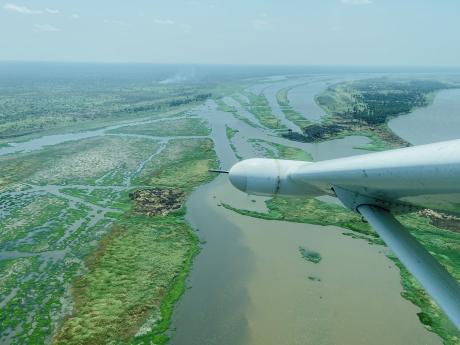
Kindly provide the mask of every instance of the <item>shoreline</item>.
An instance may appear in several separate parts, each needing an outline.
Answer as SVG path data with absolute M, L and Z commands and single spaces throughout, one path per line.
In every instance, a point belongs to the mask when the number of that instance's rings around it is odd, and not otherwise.
M 314 224 L 325 226 L 331 225 L 350 230 L 351 234 L 344 234 L 353 238 L 364 239 L 371 245 L 385 245 L 375 232 L 371 229 L 367 223 L 362 222 L 359 216 L 340 206 L 323 203 L 314 199 L 309 201 L 307 209 L 298 206 L 302 211 L 302 216 L 295 212 L 291 213 L 294 203 L 283 198 L 275 198 L 266 202 L 269 213 L 264 213 L 244 210 L 233 207 L 227 204 L 222 205 L 227 209 L 242 215 L 261 219 L 285 221 L 297 223 Z M 400 271 L 401 285 L 403 289 L 401 296 L 421 309 L 417 316 L 426 329 L 440 336 L 446 344 L 456 344 L 460 339 L 460 333 L 448 319 L 431 300 L 412 276 L 392 253 L 388 252 L 386 256 L 394 262 Z M 426 219 L 414 214 L 409 214 L 398 217 L 414 235 L 424 240 L 426 246 L 428 239 L 417 234 L 422 230 L 418 230 L 420 223 L 424 224 L 427 233 L 434 231 L 440 232 L 439 236 L 450 233 L 451 237 L 456 239 L 456 245 L 460 247 L 460 234 L 437 228 L 429 224 Z M 431 248 L 437 256 L 442 255 L 442 251 L 438 248 Z M 460 268 L 456 267 L 456 273 L 460 276 Z M 299 199 L 298 204 L 303 203 Z M 285 205 L 291 205 L 290 209 Z M 451 263 L 448 267 L 452 268 Z M 330 216 L 331 212 L 334 216 Z
M 193 320 L 201 307 L 205 308 L 202 315 L 226 320 L 229 316 L 205 303 L 213 293 L 214 303 L 222 303 L 219 294 L 224 286 L 213 290 L 205 272 L 219 273 L 222 269 L 209 267 L 198 254 L 203 252 L 206 260 L 228 264 L 235 271 L 223 276 L 231 281 L 249 282 L 246 262 L 230 263 L 236 255 L 215 259 L 226 250 L 226 243 L 216 244 L 211 240 L 213 225 L 223 221 L 228 215 L 226 202 L 235 199 L 238 205 L 257 210 L 268 210 L 265 216 L 257 218 L 321 225 L 331 224 L 359 232 L 346 233 L 349 237 L 365 239 L 369 243 L 380 243 L 371 230 L 356 217 L 315 200 L 310 206 L 315 212 L 296 219 L 291 212 L 297 212 L 300 204 L 272 213 L 277 202 L 255 197 L 242 197 L 222 185 L 226 192 L 204 188 L 217 179 L 206 171 L 209 166 L 228 168 L 238 158 L 247 158 L 255 155 L 304 160 L 323 159 L 336 155 L 356 154 L 352 144 L 306 145 L 282 139 L 279 129 L 286 130 L 279 120 L 285 113 L 270 111 L 273 98 L 278 104 L 285 88 L 269 96 L 255 96 L 246 102 L 237 92 L 244 92 L 243 83 L 220 89 L 232 91 L 225 96 L 241 100 L 234 106 L 225 102 L 230 100 L 219 98 L 199 105 L 195 104 L 149 116 L 115 120 L 111 123 L 130 127 L 96 138 L 89 138 L 51 145 L 26 153 L 16 153 L 0 158 L 5 165 L 4 174 L 7 178 L 3 196 L 9 206 L 11 198 L 21 198 L 26 208 L 32 197 L 31 225 L 25 224 L 16 234 L 21 254 L 31 250 L 30 266 L 39 271 L 42 258 L 52 257 L 54 261 L 40 280 L 38 290 L 48 291 L 51 301 L 46 310 L 52 312 L 59 304 L 60 292 L 51 287 L 60 286 L 55 279 L 64 271 L 66 285 L 79 266 L 79 259 L 86 260 L 88 271 L 80 271 L 72 284 L 77 308 L 63 311 L 65 327 L 52 330 L 57 343 L 75 344 L 84 338 L 110 342 L 110 336 L 138 343 L 166 344 L 176 333 L 173 314 L 186 294 L 189 280 L 193 277 L 193 297 L 203 295 L 206 300 L 184 301 L 188 308 L 185 316 L 181 313 L 179 345 L 184 342 L 184 334 L 203 340 L 185 321 Z M 144 196 L 158 188 L 183 190 L 186 195 L 181 208 L 168 215 L 147 215 L 155 209 Z M 237 224 L 244 224 L 251 232 L 251 223 L 230 217 L 217 235 L 231 241 L 238 232 Z M 11 301 L 18 304 L 28 287 L 18 283 L 18 289 L 7 295 L 5 311 L 13 316 Z M 6 320 L 34 329 L 33 337 L 38 339 L 49 332 L 47 328 L 36 329 L 19 315 Z M 28 181 L 35 171 L 40 173 L 37 185 L 31 185 L 29 190 L 17 191 L 17 181 Z M 369 146 L 377 149 L 385 144 L 376 136 L 354 132 L 353 128 L 342 137 L 361 134 L 373 139 Z M 17 342 L 30 337 L 12 323 L 10 336 Z M 176 127 L 167 121 L 135 124 L 143 119 L 177 120 L 171 115 L 184 112 Z M 233 247 L 229 253 L 238 254 L 261 250 L 262 246 L 255 242 L 243 250 Z M 223 336 L 229 331 L 216 325 L 206 330 L 208 336 Z M 432 322 L 430 309 L 425 308 L 418 317 L 426 327 Z M 60 221 L 64 227 L 63 239 L 58 241 L 58 249 L 69 247 L 70 254 L 55 250 L 54 239 L 60 236 Z M 36 135 L 41 138 L 48 133 L 65 133 L 70 127 L 49 129 Z M 47 325 L 45 319 L 35 315 L 35 311 L 21 307 L 26 315 Z M 260 314 L 261 304 L 252 313 L 262 330 L 265 324 Z M 417 332 L 423 328 L 408 315 L 402 318 Z M 109 332 L 106 338 L 99 338 L 104 328 L 110 329 L 120 324 L 121 333 Z M 229 311 L 239 300 L 235 298 L 240 291 L 229 291 Z M 82 126 L 106 128 L 111 124 L 95 120 Z M 198 136 L 167 137 L 177 126 L 179 131 Z M 208 192 L 193 199 L 193 205 L 187 205 L 194 191 L 203 188 Z M 237 314 L 231 314 L 242 323 L 247 314 L 238 314 L 249 308 L 243 304 Z M 57 225 L 42 222 L 43 213 L 57 219 Z M 257 291 L 266 277 L 259 272 L 257 276 L 258 282 L 252 288 Z M 298 296 L 304 296 L 302 281 L 297 281 Z M 41 295 L 28 303 L 33 306 L 43 300 Z M 140 194 L 145 209 L 134 203 Z M 34 194 L 46 192 L 53 196 L 46 199 Z M 2 250 L 16 249 L 16 243 L 12 242 Z M 118 306 L 119 302 L 133 305 L 125 310 Z M 212 194 L 220 192 L 221 200 L 213 200 Z M 198 118 L 208 121 L 207 132 Z M 285 247 L 282 256 L 291 257 L 289 249 Z M 72 133 L 79 133 L 83 127 L 77 124 Z M 22 238 L 31 238 L 30 244 L 21 243 Z M 198 276 L 194 273 L 197 261 L 200 266 Z M 305 235 L 295 235 L 291 240 L 300 240 Z M 252 121 L 263 122 L 267 127 L 263 128 Z M 25 207 L 11 203 L 11 209 Z M 207 201 L 209 210 L 200 210 Z M 62 208 L 70 209 L 69 219 Z M 273 231 L 271 241 L 280 235 Z M 354 140 L 355 146 L 367 142 Z M 61 268 L 59 259 L 69 266 Z M 404 298 L 419 298 L 417 293 Z M 209 219 L 214 219 L 213 224 L 205 225 Z M 326 263 L 328 251 L 323 247 Z M 65 343 L 66 335 L 73 340 Z M 165 280 L 155 280 L 164 274 Z M 85 332 L 79 327 L 86 323 Z M 406 276 L 401 283 L 410 282 Z M 11 219 L 22 218 L 14 214 Z
M 366 120 L 364 111 L 362 109 L 370 106 L 366 99 L 360 103 L 356 101 L 356 97 L 362 97 L 362 92 L 371 87 L 373 82 L 377 83 L 381 89 L 376 92 L 386 93 L 385 89 L 395 85 L 395 82 L 376 79 L 363 79 L 357 81 L 337 83 L 329 87 L 320 94 L 315 96 L 315 102 L 327 113 L 317 122 L 312 122 L 302 128 L 302 133 L 289 133 L 282 136 L 286 138 L 304 142 L 321 142 L 357 134 L 368 137 L 371 141 L 369 145 L 357 148 L 372 151 L 378 151 L 395 148 L 410 146 L 410 143 L 395 134 L 388 125 L 391 120 L 411 113 L 418 109 L 428 107 L 432 104 L 438 92 L 442 90 L 453 89 L 455 85 L 443 84 L 436 84 L 431 87 L 434 89 L 422 92 L 417 89 L 418 85 L 414 86 L 415 99 L 423 98 L 423 102 L 419 101 L 408 102 L 402 108 L 407 107 L 411 109 L 389 114 L 377 114 L 382 118 L 374 123 Z M 363 91 L 352 90 L 356 83 Z M 407 86 L 401 82 L 401 89 Z

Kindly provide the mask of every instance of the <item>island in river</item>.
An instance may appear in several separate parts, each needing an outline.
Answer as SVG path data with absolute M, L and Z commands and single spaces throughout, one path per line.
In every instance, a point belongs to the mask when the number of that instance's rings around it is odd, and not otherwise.
M 302 134 L 294 133 L 288 133 L 292 138 L 309 142 L 326 140 L 359 133 L 372 139 L 372 144 L 366 149 L 379 150 L 408 146 L 408 142 L 393 132 L 387 124 L 391 119 L 411 112 L 418 108 L 426 107 L 431 104 L 437 91 L 445 89 L 458 88 L 459 84 L 456 78 L 442 82 L 435 79 L 392 78 L 382 77 L 355 80 L 343 82 L 332 85 L 316 96 L 316 102 L 324 109 L 326 114 L 320 121 L 304 123 L 302 127 Z M 287 110 L 292 112 L 288 105 Z
M 98 83 L 68 72 L 63 79 L 40 75 L 2 78 L 0 130 L 0 344 L 144 344 L 170 342 L 176 344 L 271 344 L 305 342 L 335 344 L 339 339 L 352 344 L 422 344 L 458 344 L 459 334 L 423 291 L 360 218 L 328 199 L 271 199 L 248 196 L 232 189 L 223 176 L 216 178 L 206 170 L 217 167 L 228 168 L 239 159 L 259 156 L 306 160 L 320 160 L 367 152 L 363 150 L 408 145 L 406 138 L 396 136 L 385 127 L 388 120 L 419 107 L 428 107 L 434 91 L 455 86 L 455 77 L 389 76 L 382 80 L 373 73 L 353 76 L 323 70 L 301 70 L 292 75 L 264 68 L 229 74 L 211 67 L 206 77 L 170 84 L 164 82 L 168 77 L 159 66 L 132 67 L 118 66 L 120 74 L 99 65 Z M 460 239 L 455 217 L 426 213 L 406 215 L 401 220 L 456 275 L 460 272 L 459 253 Z M 400 107 L 374 123 L 371 116 L 382 111 L 380 105 L 398 103 Z M 304 103 L 292 100 L 303 95 L 299 89 L 317 97 Z M 313 126 L 322 126 L 328 134 L 313 136 Z M 299 142 L 293 133 L 308 139 Z M 333 132 L 334 125 L 341 126 L 341 131 Z M 317 101 L 322 108 L 312 106 Z

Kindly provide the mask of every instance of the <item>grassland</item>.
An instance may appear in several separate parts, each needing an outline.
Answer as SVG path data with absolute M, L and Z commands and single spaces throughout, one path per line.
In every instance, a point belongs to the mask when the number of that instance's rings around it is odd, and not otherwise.
M 148 343 L 163 344 L 168 339 L 164 333 L 168 328 L 174 302 L 179 298 L 184 288 L 184 281 L 194 256 L 198 250 L 197 238 L 183 219 L 184 207 L 177 211 L 163 216 L 148 217 L 137 213 L 127 212 L 114 225 L 112 231 L 103 238 L 98 247 L 85 261 L 89 272 L 75 280 L 72 291 L 75 303 L 74 311 L 64 322 L 54 339 L 56 344 L 79 344 L 83 343 L 108 344 L 114 341 L 119 342 Z M 209 139 L 172 140 L 161 153 L 147 164 L 137 181 L 143 185 L 165 188 L 178 188 L 188 193 L 198 185 L 211 179 L 206 169 L 217 166 L 212 144 Z
M 167 111 L 180 110 L 191 105 L 203 102 L 211 96 L 207 85 L 171 85 L 153 84 L 147 80 L 140 80 L 135 83 L 120 82 L 115 76 L 94 82 L 91 78 L 55 79 L 39 79 L 24 86 L 19 80 L 8 83 L 0 83 L 0 140 L 16 140 L 28 135 L 45 132 L 51 129 L 63 130 L 69 127 L 73 130 L 80 125 L 97 125 L 106 124 L 110 122 L 143 117 L 157 118 L 164 117 Z
M 108 132 L 113 133 L 134 134 L 157 136 L 161 137 L 174 136 L 206 136 L 210 134 L 210 129 L 203 120 L 196 118 L 186 118 L 182 119 L 165 120 L 152 123 L 149 123 L 132 126 L 126 126 Z
M 128 211 L 130 207 L 128 202 L 129 198 L 128 189 L 121 188 L 121 189 L 114 186 L 109 187 L 102 185 L 101 187 L 93 186 L 74 186 L 70 187 L 62 186 L 58 191 L 66 196 L 70 196 L 81 200 L 87 203 L 104 208 L 109 208 L 113 210 Z
M 118 128 L 107 135 L 45 147 L 41 150 L 0 157 L 0 340 L 8 344 L 165 344 L 174 304 L 185 290 L 185 280 L 199 247 L 196 235 L 184 220 L 184 199 L 198 186 L 215 177 L 206 170 L 218 166 L 207 124 L 183 111 L 213 95 L 220 110 L 232 113 L 235 117 L 256 128 L 260 127 L 223 102 L 221 97 L 241 91 L 244 83 L 216 86 L 210 95 L 210 85 L 186 84 L 170 85 L 132 82 L 123 84 L 99 82 L 89 86 L 88 81 L 78 81 L 69 86 L 62 80 L 52 85 L 40 82 L 30 88 L 0 86 L 0 148 L 8 140 L 20 140 L 45 133 L 101 127 L 121 120 L 142 118 L 143 124 Z M 270 212 L 264 214 L 235 209 L 234 211 L 253 217 L 338 226 L 355 231 L 345 234 L 381 245 L 379 238 L 357 215 L 337 206 L 314 199 L 277 199 L 266 202 Z M 434 227 L 427 219 L 411 213 L 400 220 L 459 278 L 459 234 Z M 426 326 L 441 335 L 447 344 L 459 344 L 459 335 L 410 275 L 401 267 L 404 297 L 421 307 L 420 319 Z M 272 113 L 265 96 L 247 93 L 248 100 L 235 96 L 263 125 L 275 134 L 286 130 Z M 175 202 L 183 205 L 169 212 L 154 215 L 143 207 L 158 201 L 145 199 L 143 204 L 132 197 L 139 191 L 166 191 L 182 196 Z M 265 157 L 312 161 L 311 155 L 300 149 L 261 140 L 252 140 L 251 144 Z M 387 148 L 391 140 L 374 131 L 379 125 L 372 124 L 373 130 L 351 126 L 334 133 L 330 137 L 361 133 L 373 138 L 373 149 Z M 301 124 L 299 115 L 289 108 L 285 90 L 276 96 L 288 119 Z M 348 101 L 337 96 L 340 100 L 325 124 L 338 121 L 334 116 L 346 116 L 338 105 Z M 231 141 L 238 132 L 237 128 L 226 127 L 226 136 Z M 203 136 L 203 138 L 177 138 L 182 136 Z
M 112 231 L 101 240 L 97 249 L 86 258 L 87 273 L 76 278 L 73 284 L 72 293 L 75 305 L 73 313 L 67 318 L 54 338 L 54 344 L 95 344 L 126 343 L 131 341 L 135 343 L 162 344 L 166 339 L 165 332 L 169 323 L 171 303 L 175 301 L 183 288 L 184 282 L 184 275 L 190 267 L 191 261 L 198 250 L 197 238 L 181 218 L 181 214 L 171 214 L 164 217 L 154 217 L 127 215 L 120 219 L 113 227 Z M 165 304 L 165 299 L 169 299 L 169 303 Z
M 311 154 L 304 150 L 280 144 L 258 139 L 249 139 L 249 141 L 256 149 L 262 156 L 269 158 L 275 158 L 291 160 L 296 160 L 313 161 Z
M 152 185 L 164 187 L 172 187 L 181 188 L 187 191 L 191 191 L 196 186 L 208 180 L 210 176 L 207 172 L 208 169 L 216 165 L 213 150 L 213 142 L 209 139 L 178 139 L 176 140 L 171 140 L 163 151 L 146 164 L 140 175 L 134 181 L 135 184 L 142 185 Z
M 304 128 L 311 124 L 309 120 L 305 119 L 302 115 L 293 109 L 289 102 L 287 95 L 291 88 L 287 88 L 277 91 L 276 98 L 278 103 L 286 118 L 301 128 Z
M 216 100 L 217 108 L 217 110 L 225 112 L 236 113 L 237 111 L 237 109 L 233 106 L 231 106 L 224 102 L 222 98 L 220 98 Z
M 164 343 L 174 303 L 184 290 L 186 276 L 199 246 L 196 235 L 183 219 L 185 207 L 164 215 L 150 216 L 133 211 L 133 201 L 128 195 L 139 188 L 175 188 L 189 194 L 198 185 L 210 180 L 213 176 L 207 173 L 208 168 L 216 167 L 217 163 L 212 141 L 208 138 L 169 140 L 162 144 L 152 138 L 134 138 L 115 134 L 46 147 L 42 150 L 0 157 L 1 170 L 0 247 L 0 299 L 2 303 L 0 317 L 0 337 L 10 344 L 40 344 L 52 342 L 59 344 L 110 344 L 115 340 L 119 343 Z M 176 124 L 179 134 L 195 130 L 195 134 L 209 134 L 207 127 L 200 121 L 186 119 Z M 148 128 L 148 135 L 164 134 L 169 128 Z
M 103 178 L 105 184 L 122 184 L 124 178 L 135 171 L 140 161 L 144 160 L 159 147 L 157 141 L 146 139 L 115 137 L 97 137 L 75 142 L 68 142 L 55 146 L 51 146 L 45 150 L 31 152 L 23 154 L 19 160 L 16 156 L 6 156 L 0 157 L 0 163 L 2 167 L 0 174 L 0 190 L 5 186 L 15 182 L 28 182 L 36 184 L 67 184 L 78 183 L 97 184 L 98 178 Z
M 227 125 L 226 126 L 226 136 L 234 153 L 237 158 L 241 160 L 242 158 L 243 157 L 239 154 L 237 149 L 233 142 L 233 139 L 235 135 L 239 132 L 237 129 L 232 128 Z
M 278 131 L 286 131 L 286 128 L 277 117 L 273 115 L 272 110 L 266 98 L 263 94 L 256 95 L 252 93 L 248 92 L 244 94 L 249 98 L 249 103 L 246 107 L 259 121 L 262 125 L 270 129 Z
M 244 116 L 239 113 L 237 108 L 233 106 L 231 106 L 226 103 L 221 99 L 217 99 L 216 102 L 218 106 L 217 109 L 220 111 L 227 112 L 231 113 L 234 117 L 250 126 L 254 128 L 261 128 L 260 126 Z

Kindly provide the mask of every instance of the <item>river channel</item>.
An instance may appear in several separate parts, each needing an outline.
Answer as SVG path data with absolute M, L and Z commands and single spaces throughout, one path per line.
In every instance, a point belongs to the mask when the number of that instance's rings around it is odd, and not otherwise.
M 440 90 L 435 96 L 433 103 L 429 106 L 424 108 L 420 108 L 409 114 L 398 117 L 389 121 L 388 125 L 393 132 L 415 145 L 431 143 L 445 140 L 460 139 L 460 89 Z
M 365 241 L 342 235 L 346 230 L 335 227 L 262 220 L 239 215 L 222 207 L 223 202 L 236 207 L 264 212 L 266 198 L 249 196 L 234 189 L 229 183 L 226 176 L 222 175 L 193 192 L 187 203 L 187 219 L 204 243 L 201 253 L 196 257 L 188 283 L 189 287 L 179 302 L 174 313 L 171 331 L 171 343 L 176 345 L 231 344 L 272 345 L 287 344 L 441 344 L 440 338 L 423 327 L 417 316 L 418 308 L 402 298 L 399 271 L 385 255 L 387 249 L 381 246 L 371 246 Z M 248 139 L 258 139 L 304 149 L 312 154 L 315 161 L 365 153 L 354 148 L 369 143 L 367 138 L 356 136 L 315 144 L 308 144 L 290 141 L 279 137 L 263 126 L 253 127 L 228 112 L 219 111 L 212 100 L 203 105 L 195 108 L 192 114 L 208 121 L 212 130 L 212 137 L 222 168 L 227 169 L 238 160 L 226 135 L 226 125 L 238 130 L 232 142 L 241 158 L 249 158 L 259 155 Z M 278 90 L 289 87 L 288 98 L 301 98 L 304 91 L 308 99 L 292 105 L 301 113 L 312 117 L 322 116 L 312 98 L 334 80 L 329 76 L 327 82 L 316 79 L 309 84 L 307 77 L 291 81 L 277 79 L 253 86 L 250 91 L 263 92 L 273 108 Z M 110 130 L 124 126 L 163 120 L 150 120 L 125 123 L 93 131 L 48 136 L 0 148 L 0 155 L 30 151 L 63 142 L 110 134 Z M 319 252 L 323 259 L 318 265 L 305 261 L 299 254 L 299 245 Z M 297 129 L 284 116 L 278 107 L 273 112 L 288 128 Z M 408 128 L 418 121 L 409 115 L 398 128 Z M 237 108 L 239 118 L 251 116 L 243 107 Z
M 171 343 L 175 345 L 224 344 L 441 344 L 440 338 L 426 330 L 417 318 L 418 308 L 402 298 L 399 271 L 385 255 L 387 249 L 381 246 L 371 246 L 366 241 L 353 239 L 343 234 L 346 230 L 335 227 L 262 220 L 239 215 L 222 207 L 223 202 L 239 208 L 264 211 L 264 198 L 248 196 L 234 189 L 228 182 L 226 176 L 219 176 L 212 182 L 196 190 L 188 201 L 188 220 L 205 243 L 201 252 L 196 259 L 188 283 L 189 287 L 177 306 L 174 316 Z M 317 144 L 297 143 L 273 136 L 267 129 L 251 127 L 227 113 L 219 112 L 211 102 L 195 112 L 211 123 L 217 153 L 224 169 L 228 169 L 237 160 L 225 135 L 225 125 L 240 130 L 232 141 L 243 158 L 257 156 L 248 143 L 248 139 L 255 138 L 303 148 L 311 153 L 316 161 L 365 152 L 353 148 L 369 141 L 362 137 L 353 137 Z M 300 245 L 319 252 L 324 259 L 318 264 L 312 264 L 302 259 L 298 250 Z M 276 86 L 254 87 L 257 92 L 269 91 L 265 95 L 276 96 Z M 279 87 L 287 87 L 282 80 Z M 312 281 L 309 277 L 319 278 Z

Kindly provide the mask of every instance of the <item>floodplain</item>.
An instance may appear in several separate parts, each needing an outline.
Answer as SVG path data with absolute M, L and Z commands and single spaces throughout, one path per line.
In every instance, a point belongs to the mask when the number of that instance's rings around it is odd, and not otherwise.
M 368 77 L 344 81 L 342 76 L 320 73 L 270 78 L 247 75 L 240 79 L 217 76 L 212 79 L 166 84 L 159 77 L 119 79 L 77 80 L 74 75 L 55 83 L 51 78 L 30 84 L 26 81 L 2 84 L 0 131 L 0 344 L 167 344 L 266 344 L 306 342 L 333 344 L 339 339 L 362 345 L 386 332 L 380 343 L 409 344 L 459 344 L 460 334 L 371 230 L 357 215 L 328 199 L 290 199 L 247 196 L 230 187 L 224 176 L 216 177 L 208 168 L 227 169 L 240 158 L 261 157 L 315 161 L 411 144 L 391 131 L 388 121 L 431 105 L 440 90 L 458 87 L 458 79 L 445 77 L 391 76 L 379 80 L 370 71 Z M 456 277 L 460 279 L 460 220 L 455 216 L 427 211 L 401 216 L 401 221 Z M 301 89 L 317 96 L 312 101 L 292 100 L 303 95 Z M 356 306 L 360 316 L 346 314 Z M 365 264 L 370 262 L 383 269 L 377 271 Z M 324 112 L 316 116 L 309 116 L 320 107 Z M 392 112 L 382 111 L 390 103 Z M 275 302 L 267 310 L 267 301 Z M 341 292 L 340 282 L 347 288 Z

